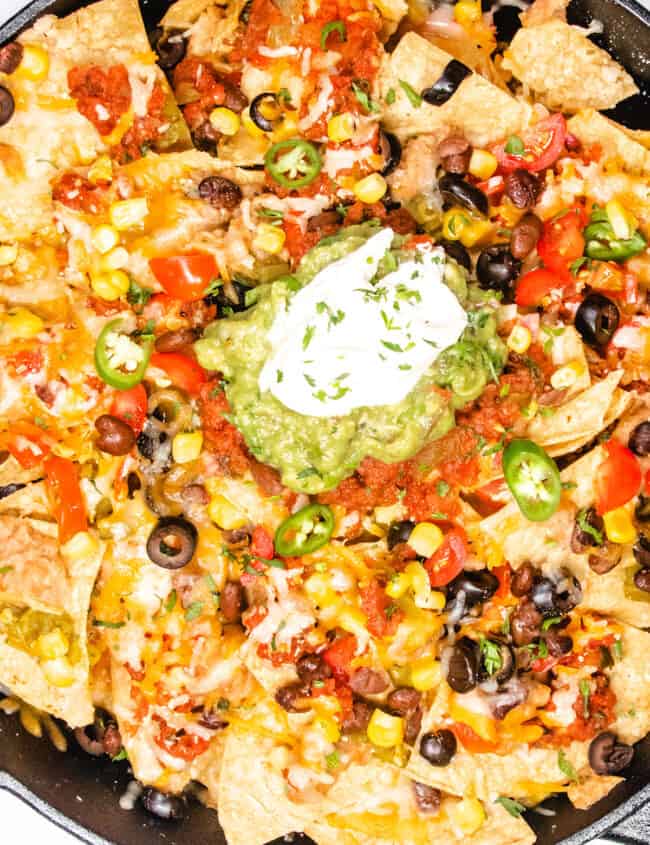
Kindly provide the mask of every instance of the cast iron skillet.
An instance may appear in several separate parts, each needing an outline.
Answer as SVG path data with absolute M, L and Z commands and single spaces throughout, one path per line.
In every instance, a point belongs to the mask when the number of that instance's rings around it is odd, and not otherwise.
M 181 822 L 164 822 L 149 816 L 139 805 L 130 813 L 119 809 L 118 801 L 130 779 L 128 764 L 104 762 L 82 752 L 71 738 L 71 751 L 63 756 L 45 740 L 38 740 L 20 729 L 16 720 L 0 713 L 0 788 L 9 789 L 61 827 L 95 845 L 226 845 L 216 814 L 197 803 L 188 808 L 187 817 Z M 650 737 L 638 744 L 634 761 L 625 780 L 602 801 L 587 811 L 575 811 L 564 797 L 545 802 L 556 814 L 550 817 L 529 812 L 526 817 L 538 835 L 540 845 L 580 845 L 596 838 L 601 844 L 646 845 L 650 842 L 650 814 L 642 809 L 650 800 Z M 631 0 L 572 0 L 569 12 L 570 22 L 586 26 L 594 17 L 604 23 L 604 35 L 594 36 L 594 41 L 611 52 L 635 77 L 642 93 L 628 100 L 611 113 L 612 117 L 632 128 L 650 129 L 650 13 Z M 36 0 L 0 29 L 0 43 L 11 38 L 41 14 L 48 12 L 63 15 L 87 3 L 82 0 Z M 155 26 L 169 4 L 169 0 L 141 0 L 142 11 L 148 28 Z M 495 19 L 504 38 L 510 38 L 516 26 L 516 9 L 507 6 L 496 11 Z M 611 833 L 611 828 L 629 817 L 624 835 Z

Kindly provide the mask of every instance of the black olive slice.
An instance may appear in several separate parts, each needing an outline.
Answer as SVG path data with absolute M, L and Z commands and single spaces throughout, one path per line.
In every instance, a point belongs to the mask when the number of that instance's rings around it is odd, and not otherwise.
M 424 89 L 421 93 L 422 98 L 428 103 L 435 106 L 440 106 L 447 102 L 453 95 L 459 86 L 466 77 L 472 74 L 471 69 L 456 59 L 452 59 L 446 66 L 438 80 L 433 85 L 428 88 Z
M 183 35 L 181 30 L 174 29 L 165 32 L 161 27 L 157 27 L 149 33 L 149 39 L 152 46 L 158 56 L 158 63 L 161 68 L 165 70 L 171 70 L 182 61 L 186 54 L 187 46 L 187 40 Z
M 607 775 L 616 774 L 629 765 L 634 755 L 634 750 L 632 746 L 619 742 L 617 736 L 613 733 L 608 731 L 600 734 L 593 739 L 590 745 L 588 754 L 590 766 L 596 774 Z
M 384 166 L 381 172 L 382 176 L 387 176 L 396 169 L 400 162 L 402 154 L 402 147 L 400 142 L 394 134 L 381 130 L 380 133 L 380 150 L 385 160 Z
M 488 201 L 487 197 L 480 189 L 466 181 L 457 174 L 446 173 L 439 181 L 439 188 L 444 201 L 451 205 L 458 204 L 472 211 L 475 211 L 485 216 L 488 214 Z
M 181 517 L 163 517 L 158 522 L 149 537 L 146 548 L 148 556 L 155 564 L 167 569 L 178 569 L 183 567 L 192 559 L 197 545 L 198 535 L 196 527 L 187 520 Z
M 604 347 L 611 339 L 619 325 L 620 315 L 618 307 L 612 300 L 600 293 L 590 293 L 583 301 L 577 310 L 575 317 L 575 327 L 586 343 L 597 348 Z
M 395 522 L 390 525 L 387 535 L 387 541 L 388 549 L 391 550 L 397 545 L 401 543 L 407 543 L 410 536 L 416 524 L 408 519 L 403 521 Z
M 426 761 L 435 766 L 447 766 L 455 754 L 457 749 L 457 743 L 455 735 L 449 730 L 444 729 L 433 732 L 425 733 L 420 740 L 419 749 L 420 754 Z
M 141 800 L 144 807 L 151 815 L 167 820 L 181 820 L 185 814 L 185 800 L 181 797 L 162 792 L 152 787 L 147 787 L 143 792 Z
M 468 692 L 475 688 L 478 680 L 479 660 L 479 652 L 477 643 L 467 637 L 461 637 L 453 647 L 449 663 L 446 681 L 455 692 L 462 693 Z
M 14 98 L 9 90 L 3 86 L 0 86 L 0 126 L 7 124 L 13 115 L 15 108 Z
M 268 92 L 263 92 L 255 97 L 250 103 L 249 112 L 251 119 L 259 129 L 265 132 L 272 132 L 276 127 L 280 112 L 278 105 L 276 93 Z M 270 118 L 264 115 L 262 108 L 266 102 L 268 104 L 272 103 L 277 114 Z

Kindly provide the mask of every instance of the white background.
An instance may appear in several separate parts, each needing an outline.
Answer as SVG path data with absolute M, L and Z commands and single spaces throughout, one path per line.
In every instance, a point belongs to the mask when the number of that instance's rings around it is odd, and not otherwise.
M 0 818 L 4 829 L 16 832 L 20 831 L 20 841 L 30 844 L 40 841 L 47 842 L 47 845 L 75 845 L 78 840 L 62 831 L 10 794 L 0 789 Z M 25 5 L 25 0 L 0 0 L 0 22 L 9 18 L 17 11 Z M 650 6 L 650 0 L 639 0 L 643 5 Z

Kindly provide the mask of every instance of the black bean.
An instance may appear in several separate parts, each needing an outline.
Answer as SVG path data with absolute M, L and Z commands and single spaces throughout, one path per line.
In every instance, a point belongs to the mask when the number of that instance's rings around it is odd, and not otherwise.
M 644 457 L 650 454 L 650 421 L 643 421 L 634 428 L 629 437 L 628 446 L 634 453 L 640 457 Z
M 140 478 L 136 472 L 132 471 L 127 474 L 127 494 L 129 499 L 133 499 L 136 492 L 141 489 L 142 485 Z
M 105 754 L 112 758 L 118 755 L 122 747 L 122 740 L 120 732 L 116 724 L 111 721 L 106 727 L 102 740 L 103 749 Z
M 244 591 L 242 585 L 236 581 L 227 581 L 220 593 L 220 610 L 226 622 L 233 623 L 239 620 L 244 606 Z
M 0 85 L 0 126 L 7 124 L 13 115 L 15 108 L 15 104 L 14 99 L 10 91 L 5 87 Z
M 407 520 L 395 522 L 390 525 L 387 535 L 387 541 L 388 549 L 391 550 L 397 545 L 403 543 L 407 543 L 410 536 L 415 526 L 414 522 Z
M 532 602 L 527 600 L 519 605 L 510 618 L 510 629 L 513 642 L 517 646 L 524 646 L 533 643 L 540 635 L 543 618 Z
M 159 818 L 167 820 L 181 820 L 185 814 L 186 803 L 182 797 L 164 793 L 152 787 L 146 787 L 143 792 L 141 798 L 142 803 L 147 812 Z
M 439 812 L 441 801 L 441 795 L 439 790 L 426 784 L 416 781 L 412 781 L 412 787 L 415 800 L 418 810 L 423 813 L 434 814 Z
M 194 554 L 198 540 L 198 533 L 196 527 L 189 521 L 181 517 L 161 517 L 151 533 L 147 542 L 146 550 L 149 557 L 155 564 L 167 569 L 177 569 L 181 568 L 189 563 Z
M 25 488 L 28 485 L 25 483 L 11 483 L 0 487 L 0 500 L 9 496 L 20 490 Z
M 187 40 L 182 34 L 182 30 L 176 29 L 172 29 L 165 31 L 160 27 L 157 27 L 149 33 L 149 39 L 152 47 L 158 56 L 158 63 L 160 67 L 167 71 L 172 69 L 184 59 L 187 49 Z
M 573 646 L 573 642 L 571 637 L 567 635 L 564 635 L 554 630 L 550 630 L 544 637 L 549 654 L 554 657 L 559 657 L 571 653 Z
M 455 59 L 451 59 L 445 67 L 442 74 L 432 85 L 421 92 L 422 98 L 428 103 L 435 106 L 440 106 L 447 102 L 453 95 L 465 78 L 473 73 L 471 69 L 461 62 Z
M 555 586 L 550 579 L 543 577 L 538 577 L 533 586 L 531 593 L 531 598 L 537 610 L 545 616 L 552 616 L 557 615 L 556 599 L 555 592 Z
M 414 744 L 420 732 L 423 715 L 423 710 L 421 706 L 419 706 L 414 709 L 409 711 L 404 718 L 405 722 L 404 727 L 404 740 L 407 744 L 412 745 Z
M 466 181 L 457 175 L 448 173 L 441 178 L 438 186 L 444 201 L 451 205 L 459 204 L 462 206 L 486 216 L 488 213 L 488 201 L 487 197 L 480 189 Z
M 310 653 L 300 657 L 296 664 L 296 670 L 300 679 L 304 682 L 310 684 L 316 681 L 323 681 L 331 677 L 331 669 L 320 654 Z
M 589 567 L 597 574 L 601 575 L 610 571 L 619 563 L 622 556 L 622 549 L 620 545 L 614 544 L 608 541 L 601 547 L 589 554 L 588 561 Z
M 385 163 L 381 173 L 384 177 L 393 172 L 399 164 L 402 156 L 402 147 L 400 142 L 395 135 L 384 130 L 380 130 L 380 151 L 384 158 Z
M 385 676 L 379 672 L 368 667 L 360 667 L 354 670 L 350 679 L 350 686 L 353 691 L 359 695 L 363 696 L 379 694 L 387 689 L 388 683 Z
M 601 348 L 607 345 L 618 327 L 620 319 L 620 314 L 617 306 L 612 300 L 600 293 L 589 293 L 577 309 L 574 321 L 575 327 L 586 343 L 597 348 Z
M 521 260 L 527 257 L 537 245 L 543 229 L 543 224 L 539 217 L 533 213 L 527 213 L 516 223 L 512 230 L 510 240 L 510 250 L 515 258 Z
M 640 494 L 638 501 L 635 507 L 635 518 L 640 522 L 644 523 L 650 521 L 650 498 Z
M 577 554 L 581 554 L 588 548 L 595 546 L 601 545 L 604 538 L 604 523 L 602 518 L 596 512 L 595 508 L 590 507 L 577 512 L 571 539 L 571 549 Z
M 601 775 L 609 775 L 618 773 L 630 764 L 634 755 L 634 750 L 632 746 L 618 741 L 617 735 L 608 731 L 597 735 L 592 741 L 589 748 L 589 763 L 594 772 Z
M 95 420 L 95 427 L 99 435 L 94 443 L 98 449 L 114 456 L 120 456 L 128 454 L 136 443 L 136 437 L 134 431 L 127 423 L 117 417 L 107 414 L 103 414 Z
M 170 352 L 178 352 L 192 345 L 197 338 L 197 332 L 192 329 L 178 329 L 180 330 L 164 332 L 156 338 L 155 345 L 156 351 L 165 353 Z
M 227 291 L 222 287 L 219 288 L 217 293 L 208 295 L 204 299 L 205 303 L 217 305 L 221 316 L 225 314 L 241 312 L 245 310 L 249 307 L 246 303 L 246 294 L 252 287 L 236 280 L 229 283 L 229 290 Z
M 232 210 L 239 205 L 242 199 L 242 193 L 241 189 L 235 182 L 222 176 L 216 175 L 205 177 L 199 184 L 198 189 L 199 197 L 217 208 Z
M 312 217 L 310 217 L 307 223 L 307 231 L 320 231 L 326 227 L 330 226 L 337 225 L 341 222 L 341 217 L 336 210 L 331 209 L 322 212 Z
M 643 568 L 650 568 L 650 540 L 645 535 L 640 534 L 638 539 L 633 548 L 634 557 L 637 563 Z
M 448 684 L 455 692 L 462 693 L 468 692 L 475 688 L 478 682 L 479 666 L 479 652 L 477 642 L 467 637 L 462 637 L 453 646 L 446 679 Z
M 529 561 L 525 561 L 512 575 L 510 587 L 511 593 L 515 596 L 520 598 L 529 594 L 534 584 L 535 576 L 535 571 L 532 565 Z
M 23 45 L 18 42 L 11 42 L 0 48 L 0 73 L 11 74 L 18 68 L 22 60 L 24 51 Z
M 650 569 L 641 569 L 635 573 L 634 578 L 634 583 L 637 588 L 638 589 L 644 592 L 650 592 Z
M 472 150 L 471 146 L 467 140 L 461 136 L 450 136 L 441 143 L 438 149 L 442 166 L 447 172 L 462 175 L 466 173 L 469 166 Z
M 476 265 L 476 273 L 481 289 L 496 290 L 502 293 L 504 302 L 514 302 L 515 283 L 521 272 L 521 261 L 515 258 L 507 245 L 496 245 L 487 248 L 481 252 Z
M 437 243 L 442 246 L 447 256 L 455 260 L 458 264 L 469 272 L 471 272 L 472 267 L 470 255 L 465 247 L 458 241 L 452 241 L 444 239 L 440 239 Z
M 497 577 L 487 570 L 461 572 L 447 587 L 447 599 L 449 604 L 461 590 L 465 597 L 465 604 L 468 608 L 480 603 L 484 603 L 492 597 L 499 587 L 499 582 Z
M 517 169 L 506 176 L 505 185 L 505 193 L 516 207 L 520 209 L 524 209 L 534 206 L 538 198 L 541 191 L 541 184 L 539 179 L 532 173 L 523 169 Z
M 352 712 L 345 716 L 342 722 L 341 727 L 342 732 L 347 734 L 365 731 L 372 716 L 374 710 L 374 706 L 360 698 L 354 697 L 352 707 Z
M 309 687 L 301 681 L 297 681 L 286 685 L 278 689 L 275 695 L 275 699 L 279 705 L 288 712 L 296 713 L 300 712 L 304 712 L 310 709 L 310 705 L 308 701 L 302 702 L 299 700 L 309 698 Z
M 457 749 L 457 743 L 455 735 L 449 730 L 443 729 L 438 731 L 425 733 L 420 740 L 419 749 L 420 755 L 432 765 L 437 766 L 447 766 L 455 754 Z
M 387 704 L 390 709 L 400 715 L 404 715 L 418 707 L 421 701 L 421 693 L 412 687 L 402 687 L 394 690 L 387 696 Z

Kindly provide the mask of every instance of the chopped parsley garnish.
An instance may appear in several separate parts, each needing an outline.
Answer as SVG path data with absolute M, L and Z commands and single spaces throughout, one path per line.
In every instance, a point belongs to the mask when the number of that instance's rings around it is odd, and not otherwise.
M 227 711 L 230 707 L 230 700 L 224 697 L 220 697 L 217 702 L 217 709 L 221 711 Z
M 276 97 L 280 102 L 285 104 L 290 103 L 292 98 L 290 93 L 287 88 L 283 87 L 276 93 Z
M 164 609 L 166 613 L 171 613 L 176 605 L 177 601 L 177 593 L 175 589 L 172 589 L 164 605 Z
M 575 277 L 583 267 L 589 268 L 591 262 L 589 258 L 585 256 L 581 256 L 572 262 L 569 266 L 570 273 Z
M 124 621 L 118 622 L 114 622 L 105 620 L 97 619 L 93 619 L 92 623 L 94 627 L 101 627 L 109 629 L 118 629 L 124 627 L 125 623 Z
M 579 684 L 579 688 L 583 701 L 583 717 L 586 721 L 589 717 L 590 713 L 590 687 L 588 682 L 586 679 L 582 679 Z
M 246 291 L 244 297 L 244 304 L 246 308 L 250 307 L 255 304 L 258 300 L 259 296 L 259 289 L 253 288 Z
M 303 338 L 302 342 L 302 346 L 303 350 L 306 350 L 311 342 L 315 333 L 315 326 L 309 325 L 306 329 Z
M 613 644 L 612 649 L 617 660 L 622 660 L 623 656 L 623 644 L 621 639 L 617 639 Z
M 133 278 L 130 278 L 129 283 L 129 289 L 126 295 L 127 302 L 132 305 L 137 309 L 143 308 L 148 302 L 154 293 L 153 289 L 139 285 Z
M 510 618 L 511 612 L 508 612 L 503 621 L 501 627 L 501 633 L 505 636 L 510 636 Z
M 278 369 L 276 371 L 276 383 L 280 383 L 283 381 L 284 375 L 282 370 Z
M 379 107 L 373 102 L 365 89 L 360 85 L 354 82 L 352 84 L 353 91 L 357 100 L 366 111 L 370 113 L 375 113 L 379 111 Z
M 558 766 L 560 770 L 567 778 L 573 782 L 578 782 L 579 779 L 574 767 L 568 759 L 563 749 L 558 750 Z
M 502 668 L 503 662 L 500 648 L 498 644 L 486 638 L 481 638 L 479 645 L 484 667 L 490 677 L 495 674 Z
M 391 105 L 395 102 L 396 98 L 396 94 L 395 89 L 391 87 L 387 92 L 385 98 L 385 102 L 387 105 Z
M 185 620 L 189 622 L 195 619 L 201 615 L 204 606 L 203 602 L 195 601 L 190 604 L 187 608 L 185 614 Z
M 415 108 L 419 108 L 422 103 L 422 98 L 409 83 L 403 80 L 399 80 L 399 84 L 402 89 L 407 97 L 411 105 Z
M 511 135 L 508 139 L 505 145 L 505 152 L 511 155 L 519 156 L 523 156 L 525 149 L 524 141 L 517 135 Z
M 220 594 L 217 588 L 217 586 L 212 575 L 208 574 L 205 579 L 207 585 L 216 608 L 218 609 L 220 606 Z
M 562 621 L 562 617 L 558 616 L 554 616 L 556 617 L 551 617 L 544 620 L 542 624 L 542 630 L 545 631 L 549 630 L 549 628 L 557 624 Z
M 374 301 L 375 302 L 379 302 L 387 298 L 388 291 L 386 287 L 380 286 L 381 287 L 366 289 L 354 289 L 358 292 L 363 293 L 366 302 Z
M 516 800 L 505 796 L 501 796 L 496 799 L 495 803 L 501 804 L 510 815 L 517 818 L 526 810 L 525 806 Z
M 309 385 L 311 387 L 315 387 L 316 383 L 315 379 L 313 377 L 306 373 L 304 373 L 303 376 L 305 380 Z
M 392 318 L 389 317 L 383 309 L 380 312 L 382 319 L 387 330 L 391 331 L 392 330 L 398 330 L 401 328 L 395 324 Z

